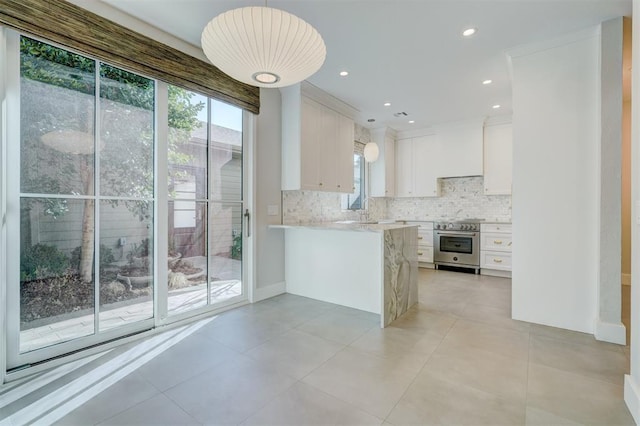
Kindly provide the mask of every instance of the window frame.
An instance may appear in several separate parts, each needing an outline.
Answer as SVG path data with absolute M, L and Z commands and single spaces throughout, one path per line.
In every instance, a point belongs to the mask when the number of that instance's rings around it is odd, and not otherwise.
M 343 194 L 341 198 L 341 206 L 343 211 L 366 211 L 367 209 L 366 203 L 367 195 L 367 183 L 368 177 L 366 172 L 367 168 L 367 163 L 364 157 L 364 154 L 359 152 L 354 151 L 353 155 L 354 169 L 354 187 L 358 177 L 360 181 L 360 190 L 358 194 L 355 193 Z M 360 164 L 360 177 L 356 176 L 356 171 L 355 164 L 358 160 Z M 355 197 L 353 202 L 351 197 Z

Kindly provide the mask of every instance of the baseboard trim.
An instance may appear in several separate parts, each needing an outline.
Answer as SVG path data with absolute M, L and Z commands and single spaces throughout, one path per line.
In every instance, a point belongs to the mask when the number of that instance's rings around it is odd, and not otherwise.
M 483 275 L 499 277 L 510 278 L 512 277 L 512 272 L 510 271 L 505 271 L 488 269 L 484 269 L 480 268 L 480 274 Z
M 624 272 L 621 276 L 622 285 L 626 285 L 630 286 L 631 284 L 631 274 L 624 274 Z
M 594 337 L 598 340 L 621 345 L 626 345 L 626 329 L 623 323 L 612 323 L 601 321 L 599 318 L 595 323 Z
M 273 297 L 282 294 L 286 293 L 286 285 L 285 280 L 268 286 L 256 288 L 253 294 L 253 303 Z
M 640 387 L 631 375 L 625 375 L 624 395 L 624 399 L 626 404 L 636 423 L 636 424 L 640 424 Z

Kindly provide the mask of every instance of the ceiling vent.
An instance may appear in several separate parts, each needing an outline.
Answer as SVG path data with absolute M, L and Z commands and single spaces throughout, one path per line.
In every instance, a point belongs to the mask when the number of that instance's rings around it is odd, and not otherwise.
M 405 112 L 396 112 L 398 113 L 394 113 L 393 115 L 398 118 L 405 117 L 409 115 Z

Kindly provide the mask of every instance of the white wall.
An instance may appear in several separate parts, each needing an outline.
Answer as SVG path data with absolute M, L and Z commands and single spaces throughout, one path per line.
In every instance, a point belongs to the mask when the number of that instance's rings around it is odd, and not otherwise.
M 257 126 L 255 150 L 255 205 L 253 217 L 255 221 L 256 285 L 257 289 L 254 297 L 254 301 L 284 292 L 284 235 L 281 229 L 268 229 L 268 224 L 281 224 L 281 103 L 280 92 L 276 89 L 261 89 L 261 111 L 257 119 Z M 268 205 L 277 206 L 277 215 L 268 215 Z
M 513 287 L 512 316 L 516 319 L 579 331 L 593 333 L 597 309 L 599 178 L 598 172 L 599 128 L 599 35 L 596 28 L 540 46 L 529 46 L 511 52 L 513 87 L 513 232 Z
M 637 325 L 631 328 L 631 347 L 630 374 L 625 377 L 624 397 L 628 407 L 636 422 L 640 424 L 640 325 L 640 276 L 640 250 L 631 250 L 631 271 L 632 277 L 631 300 L 631 323 Z M 640 214 L 640 163 L 640 90 L 640 35 L 640 29 L 639 25 L 634 25 L 632 39 L 633 62 L 632 69 L 633 80 L 632 87 L 632 198 L 635 202 L 632 207 L 632 223 L 632 247 L 640 247 L 640 223 L 637 218 Z M 633 20 L 640 23 L 640 0 L 633 0 Z
M 623 89 L 622 79 L 623 73 L 623 17 L 607 20 L 601 24 L 600 51 L 600 92 L 601 98 L 600 121 L 599 178 L 600 182 L 599 247 L 598 300 L 598 315 L 595 323 L 594 332 L 596 339 L 626 345 L 626 332 L 621 320 L 621 269 L 622 245 L 621 241 L 622 189 L 622 127 Z

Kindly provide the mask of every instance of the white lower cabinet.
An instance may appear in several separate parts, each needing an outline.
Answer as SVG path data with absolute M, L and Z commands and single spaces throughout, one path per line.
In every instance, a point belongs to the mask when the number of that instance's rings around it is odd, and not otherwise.
M 418 226 L 418 257 L 419 267 L 433 268 L 433 222 L 413 221 L 407 221 L 407 224 Z
M 487 223 L 481 225 L 481 237 L 480 262 L 481 274 L 510 277 L 512 269 L 512 229 L 511 224 L 495 224 Z

